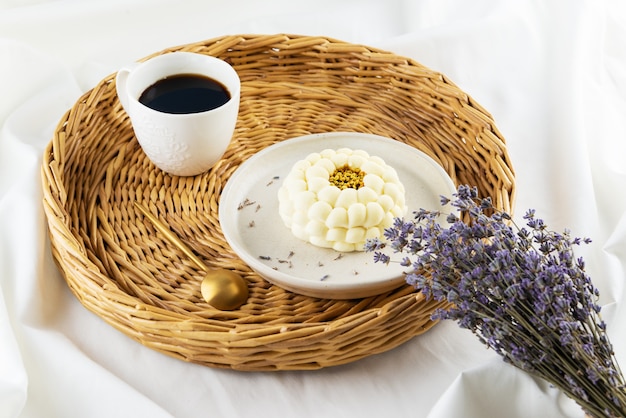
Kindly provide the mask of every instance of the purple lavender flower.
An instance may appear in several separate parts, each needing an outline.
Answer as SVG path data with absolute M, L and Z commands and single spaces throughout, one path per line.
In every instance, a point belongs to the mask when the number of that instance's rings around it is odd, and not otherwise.
M 527 227 L 517 227 L 509 214 L 494 207 L 490 198 L 480 198 L 476 187 L 461 185 L 451 199 L 442 196 L 441 206 L 451 206 L 456 212 L 447 215 L 448 228 L 444 228 L 437 222 L 441 212 L 421 210 L 415 212 L 412 220 L 397 218 L 384 235 L 387 243 L 375 239 L 367 243 L 366 250 L 373 251 L 375 262 L 390 263 L 390 258 L 383 250 L 407 254 L 401 265 L 412 268 L 405 280 L 429 298 L 450 303 L 450 308 L 435 310 L 432 320 L 449 319 L 456 320 L 461 327 L 469 329 L 486 345 L 502 356 L 504 360 L 527 372 L 545 379 L 561 389 L 591 415 L 613 417 L 626 416 L 626 384 L 606 334 L 606 326 L 599 316 L 598 291 L 585 271 L 584 259 L 574 257 L 573 246 L 592 242 L 588 239 L 572 238 L 567 230 L 562 233 L 550 231 L 543 220 L 537 218 L 534 210 L 528 210 L 523 217 Z

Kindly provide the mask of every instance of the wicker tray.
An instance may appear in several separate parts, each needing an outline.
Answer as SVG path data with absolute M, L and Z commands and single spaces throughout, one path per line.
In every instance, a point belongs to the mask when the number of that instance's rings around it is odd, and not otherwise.
M 433 326 L 429 316 L 437 306 L 407 286 L 375 297 L 348 301 L 317 299 L 290 293 L 259 278 L 233 253 L 224 240 L 217 217 L 220 192 L 233 171 L 250 156 L 273 143 L 306 134 L 333 131 L 349 131 L 378 134 L 415 146 L 437 160 L 457 184 L 468 183 L 477 186 L 482 194 L 492 196 L 496 205 L 510 211 L 514 192 L 514 176 L 505 144 L 490 115 L 444 76 L 406 58 L 371 48 L 319 37 L 278 35 L 274 36 L 229 36 L 161 51 L 185 50 L 217 56 L 234 65 L 242 81 L 241 108 L 234 138 L 223 159 L 206 174 L 187 179 L 165 175 L 148 161 L 134 138 L 131 125 L 116 96 L 113 73 L 88 92 L 63 116 L 45 153 L 42 174 L 45 207 L 54 257 L 68 284 L 81 303 L 116 328 L 148 347 L 175 357 L 208 366 L 247 370 L 313 369 L 342 364 L 394 348 Z M 200 294 L 201 273 L 178 251 L 170 246 L 132 207 L 138 199 L 170 227 L 210 265 L 237 270 L 248 280 L 251 298 L 239 311 L 217 312 L 203 301 Z

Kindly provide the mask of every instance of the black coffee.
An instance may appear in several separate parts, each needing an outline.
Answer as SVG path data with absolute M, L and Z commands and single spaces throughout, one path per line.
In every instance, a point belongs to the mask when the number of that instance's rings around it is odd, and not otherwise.
M 196 113 L 214 109 L 223 105 L 230 99 L 230 94 L 225 86 L 219 82 L 206 76 L 194 74 L 180 74 L 167 77 L 158 81 L 149 87 L 141 94 L 139 101 L 143 104 L 155 110 L 167 113 L 177 114 Z

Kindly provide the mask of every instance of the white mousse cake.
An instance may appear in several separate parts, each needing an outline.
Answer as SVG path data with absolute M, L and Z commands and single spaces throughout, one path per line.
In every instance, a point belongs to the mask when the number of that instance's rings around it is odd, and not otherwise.
M 394 218 L 403 216 L 407 210 L 405 202 L 405 190 L 398 177 L 396 170 L 388 165 L 379 157 L 369 155 L 366 151 L 343 148 L 338 150 L 326 149 L 318 153 L 309 154 L 305 159 L 297 162 L 288 174 L 278 192 L 279 206 L 279 213 L 284 223 L 297 238 L 320 247 L 329 248 L 342 252 L 361 251 L 367 239 L 382 237 L 384 230 L 392 225 Z

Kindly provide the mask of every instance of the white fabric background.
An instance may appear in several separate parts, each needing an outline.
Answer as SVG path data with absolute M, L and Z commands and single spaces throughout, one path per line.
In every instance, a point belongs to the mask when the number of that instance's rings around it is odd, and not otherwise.
M 343 366 L 311 372 L 245 373 L 212 369 L 178 361 L 141 346 L 86 310 L 71 294 L 52 261 L 42 207 L 39 171 L 43 152 L 59 119 L 82 93 L 124 64 L 168 47 L 235 33 L 290 33 L 327 36 L 381 48 L 410 57 L 445 74 L 491 113 L 507 142 L 517 175 L 517 216 L 532 207 L 555 229 L 571 228 L 574 235 L 592 237 L 595 243 L 580 250 L 601 293 L 605 319 L 619 360 L 626 366 L 624 291 L 626 256 L 626 8 L 622 0 L 386 0 L 313 0 L 299 1 L 275 0 L 0 0 L 0 417 L 269 417 L 278 415 L 297 417 L 581 417 L 581 410 L 558 391 L 505 364 L 454 323 L 444 323 L 392 351 Z

